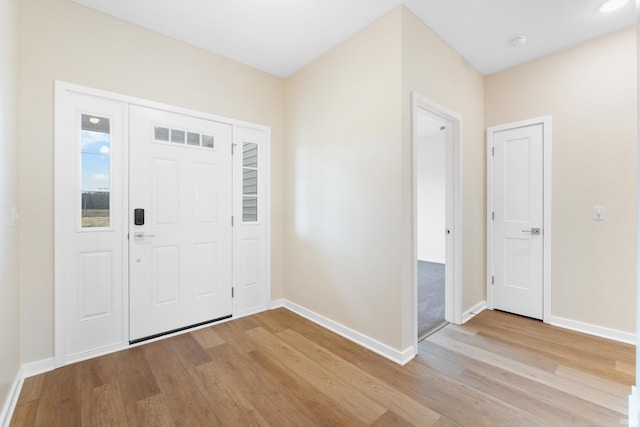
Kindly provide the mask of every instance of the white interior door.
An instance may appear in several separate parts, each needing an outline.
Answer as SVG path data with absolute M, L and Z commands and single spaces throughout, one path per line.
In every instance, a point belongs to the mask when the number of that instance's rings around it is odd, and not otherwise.
M 543 317 L 544 206 L 543 202 L 544 130 L 542 122 L 528 126 L 519 127 L 491 132 L 490 139 L 493 143 L 493 234 L 492 273 L 493 308 L 539 319 Z
M 231 157 L 232 125 L 225 124 L 138 106 L 131 106 L 130 113 L 130 317 L 130 341 L 135 341 L 194 325 L 230 316 L 232 312 L 232 166 Z

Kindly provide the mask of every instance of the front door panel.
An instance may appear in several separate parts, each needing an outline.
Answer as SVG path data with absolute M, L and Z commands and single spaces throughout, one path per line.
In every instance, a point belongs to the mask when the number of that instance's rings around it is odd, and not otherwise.
M 232 170 L 231 153 L 232 127 L 229 125 L 132 105 L 131 110 L 130 171 L 130 340 L 134 341 L 204 322 L 232 315 L 232 230 L 231 226 L 232 204 Z M 144 224 L 138 225 L 143 214 L 135 209 L 144 209 Z

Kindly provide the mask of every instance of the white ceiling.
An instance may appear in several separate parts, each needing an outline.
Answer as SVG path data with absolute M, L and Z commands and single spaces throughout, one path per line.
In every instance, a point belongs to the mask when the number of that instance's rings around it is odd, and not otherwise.
M 286 77 L 337 45 L 395 7 L 403 3 L 409 8 L 483 74 L 488 74 L 580 43 L 617 30 L 631 26 L 635 23 L 634 0 L 622 10 L 605 15 L 598 10 L 604 0 L 288 0 L 72 0 L 81 4 L 223 56 L 281 77 Z M 526 34 L 529 42 L 521 48 L 513 48 L 508 43 L 511 37 Z
M 581 43 L 635 24 L 635 1 L 631 0 L 624 8 L 607 14 L 602 13 L 598 10 L 605 0 L 408 0 L 406 4 L 421 20 L 444 39 L 481 73 L 486 75 Z M 527 44 L 515 49 L 508 42 L 517 35 L 527 35 Z

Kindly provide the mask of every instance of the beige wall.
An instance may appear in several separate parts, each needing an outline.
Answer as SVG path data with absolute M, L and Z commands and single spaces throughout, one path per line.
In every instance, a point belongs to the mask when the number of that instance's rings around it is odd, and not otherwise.
M 16 377 L 20 366 L 19 317 L 19 289 L 17 265 L 17 239 L 16 228 L 10 225 L 11 206 L 17 206 L 17 176 L 16 165 L 17 161 L 16 70 L 17 61 L 16 52 L 16 18 L 17 0 L 0 0 L 0 326 L 0 410 L 1 412 L 11 384 Z
M 287 255 L 285 266 L 285 297 L 294 302 L 397 349 L 401 348 L 399 315 L 401 288 L 399 280 L 401 258 L 399 228 L 402 218 L 400 191 L 401 163 L 401 99 L 400 95 L 401 57 L 400 9 L 395 9 L 345 42 L 288 78 L 286 82 L 286 182 L 285 251 Z
M 549 114 L 553 116 L 552 181 L 552 220 L 551 315 L 633 333 L 635 328 L 636 238 L 637 187 L 636 183 L 637 123 L 636 34 L 634 27 L 502 72 L 487 76 L 485 80 L 485 103 L 486 125 L 491 126 Z M 592 205 L 605 205 L 607 209 L 605 222 L 592 221 Z
M 463 243 L 465 250 L 463 303 L 465 310 L 484 299 L 484 208 L 483 77 L 404 7 L 399 7 L 286 80 L 286 118 L 287 123 L 285 249 L 288 258 L 285 267 L 285 295 L 290 300 L 380 341 L 398 350 L 404 350 L 413 343 L 413 259 L 411 168 L 411 90 L 415 90 L 463 116 L 465 235 Z
M 19 4 L 20 172 L 20 206 L 22 210 L 20 248 L 22 343 L 23 363 L 53 357 L 53 81 L 61 80 L 270 126 L 272 130 L 272 274 L 273 298 L 282 298 L 283 268 L 282 214 L 283 198 L 283 114 L 284 82 L 280 79 L 89 9 L 67 0 L 21 0 Z
M 403 78 L 402 82 L 403 140 L 403 208 L 405 212 L 403 234 L 406 242 L 403 246 L 405 251 L 411 251 L 411 217 L 407 215 L 411 208 L 411 91 L 414 91 L 447 109 L 456 113 L 461 117 L 461 156 L 462 216 L 461 313 L 466 311 L 486 299 L 485 272 L 485 205 L 484 103 L 483 76 L 475 69 L 409 10 L 402 7 L 403 17 L 402 37 L 403 47 Z M 412 308 L 410 296 L 405 295 L 403 308 L 404 322 L 411 322 Z M 405 252 L 402 277 L 407 277 L 415 267 L 411 261 L 410 252 Z

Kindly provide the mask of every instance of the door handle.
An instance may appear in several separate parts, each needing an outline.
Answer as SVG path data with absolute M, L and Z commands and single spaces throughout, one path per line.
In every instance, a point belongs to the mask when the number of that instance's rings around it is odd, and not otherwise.
M 155 235 L 147 234 L 146 234 L 142 231 L 136 231 L 138 232 L 134 232 L 134 240 L 139 241 L 143 240 L 148 237 L 155 237 Z
M 526 230 L 522 230 L 522 232 L 530 233 L 533 235 L 540 235 L 541 233 L 541 228 L 535 228 L 531 227 L 533 228 Z

